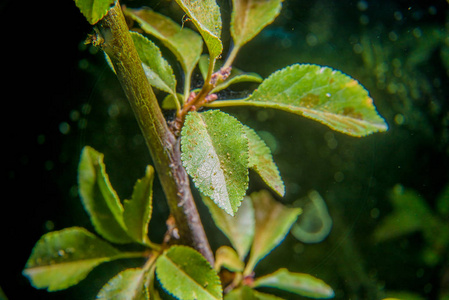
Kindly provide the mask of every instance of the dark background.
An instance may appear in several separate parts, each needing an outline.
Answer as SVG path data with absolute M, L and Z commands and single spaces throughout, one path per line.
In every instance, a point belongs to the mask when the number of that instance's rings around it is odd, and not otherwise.
M 378 222 L 392 210 L 387 195 L 396 183 L 415 190 L 433 207 L 436 198 L 448 182 L 449 128 L 448 70 L 441 52 L 448 44 L 448 4 L 444 1 L 312 1 L 286 0 L 281 14 L 274 23 L 243 48 L 235 63 L 240 69 L 257 72 L 264 77 L 292 63 L 317 63 L 338 69 L 360 81 L 370 92 L 380 113 L 390 125 L 390 131 L 359 139 L 332 132 L 325 126 L 281 112 L 246 109 L 226 109 L 244 123 L 272 138 L 276 147 L 274 156 L 287 187 L 286 197 L 280 201 L 290 205 L 314 188 L 325 198 L 335 225 L 328 239 L 318 245 L 303 245 L 290 236 L 257 269 L 261 275 L 285 266 L 294 271 L 307 273 L 322 278 L 334 288 L 338 299 L 377 299 L 390 290 L 410 291 L 429 299 L 437 299 L 439 293 L 448 289 L 448 265 L 427 266 L 419 261 L 419 252 L 423 243 L 422 237 L 418 234 L 385 244 L 374 244 L 370 238 Z M 2 81 L 3 95 L 4 160 L 6 164 L 3 199 L 1 211 L 2 228 L 0 285 L 9 299 L 92 299 L 110 275 L 133 263 L 121 262 L 97 268 L 81 285 L 61 292 L 51 293 L 34 289 L 21 273 L 33 246 L 43 233 L 72 226 L 81 226 L 93 231 L 77 195 L 76 170 L 81 149 L 87 144 L 103 152 L 112 184 L 123 200 L 130 195 L 135 180 L 144 174 L 145 165 L 151 161 L 131 112 L 116 80 L 105 63 L 102 54 L 82 44 L 91 28 L 71 0 L 42 4 L 7 0 L 0 3 L 4 75 Z M 160 239 L 165 229 L 164 220 L 167 214 L 162 192 L 155 190 L 155 209 L 150 229 L 154 240 Z M 179 20 L 183 15 L 168 1 L 122 1 L 130 7 L 148 5 Z M 213 248 L 226 240 L 213 227 L 207 214 L 199 203 Z M 229 46 L 229 37 L 225 24 L 229 19 L 229 1 L 220 1 L 223 12 L 225 55 Z M 248 86 L 239 86 L 219 96 L 223 98 L 238 97 L 247 92 Z M 250 191 L 265 188 L 256 176 L 251 176 Z M 372 55 L 367 55 L 368 44 L 378 51 Z M 439 43 L 433 35 L 436 31 L 443 37 Z M 180 67 L 167 55 L 176 72 Z M 397 92 L 400 86 L 407 92 Z

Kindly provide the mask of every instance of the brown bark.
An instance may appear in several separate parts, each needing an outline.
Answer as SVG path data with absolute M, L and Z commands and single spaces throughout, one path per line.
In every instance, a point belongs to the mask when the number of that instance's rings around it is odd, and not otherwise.
M 153 159 L 153 162 L 168 202 L 171 214 L 175 220 L 180 239 L 179 243 L 190 245 L 197 249 L 209 262 L 213 263 L 213 256 L 190 189 L 189 179 L 180 159 L 180 148 L 179 139 L 171 132 L 161 111 L 152 89 L 147 80 L 137 52 L 135 48 L 118 1 L 116 5 L 110 9 L 107 15 L 98 23 L 98 30 L 102 38 L 101 46 L 111 60 L 120 83 L 126 95 L 133 110 Z

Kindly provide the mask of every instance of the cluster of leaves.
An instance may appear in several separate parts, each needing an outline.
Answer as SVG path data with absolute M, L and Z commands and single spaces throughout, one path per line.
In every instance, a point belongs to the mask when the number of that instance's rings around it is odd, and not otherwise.
M 256 170 L 270 187 L 280 195 L 284 196 L 284 187 L 268 148 L 252 129 L 242 124 L 235 118 L 219 110 L 199 111 L 201 107 L 217 108 L 232 106 L 248 106 L 278 109 L 313 119 L 345 134 L 359 137 L 388 129 L 385 121 L 378 114 L 368 93 L 356 80 L 331 68 L 308 64 L 296 64 L 277 71 L 264 80 L 257 74 L 244 72 L 236 68 L 229 69 L 233 59 L 240 48 L 255 36 L 279 14 L 282 1 L 233 1 L 233 12 L 231 18 L 231 34 L 235 43 L 231 53 L 224 63 L 218 60 L 222 50 L 220 13 L 215 1 L 203 1 L 199 3 L 179 0 L 178 3 L 198 29 L 209 51 L 209 55 L 202 55 L 203 41 L 197 33 L 147 8 L 139 9 L 125 9 L 124 14 L 139 24 L 142 31 L 158 39 L 173 52 L 183 68 L 185 81 L 183 95 L 176 93 L 176 79 L 171 68 L 155 44 L 141 34 L 133 32 L 132 37 L 151 85 L 168 93 L 162 104 L 163 109 L 176 109 L 181 128 L 182 158 L 187 171 L 202 194 L 209 197 L 222 208 L 232 215 L 236 212 L 245 194 L 248 183 L 248 167 Z M 259 87 L 246 99 L 227 99 L 215 101 L 214 94 L 237 82 L 261 82 Z M 198 64 L 205 83 L 201 90 L 190 90 L 191 73 Z
M 155 44 L 141 33 L 130 32 L 150 85 L 168 94 L 162 102 L 162 108 L 175 109 L 176 119 L 172 128 L 180 137 L 183 164 L 209 209 L 217 226 L 229 239 L 234 248 L 221 247 L 217 250 L 215 266 L 211 266 L 197 251 L 186 246 L 153 243 L 148 238 L 148 225 L 151 217 L 153 169 L 149 166 L 144 177 L 136 183 L 131 199 L 122 203 L 109 182 L 101 154 L 88 146 L 83 150 L 79 170 L 79 186 L 81 199 L 96 231 L 105 241 L 81 228 L 71 228 L 46 234 L 38 241 L 23 272 L 35 287 L 59 290 L 78 283 L 98 264 L 116 259 L 142 257 L 147 258 L 143 268 L 127 269 L 111 279 L 99 292 L 98 298 L 138 299 L 159 298 L 159 290 L 180 299 L 222 299 L 224 294 L 226 299 L 280 299 L 254 290 L 260 287 L 278 288 L 300 295 L 318 298 L 333 298 L 333 290 L 322 281 L 307 274 L 293 273 L 285 269 L 258 278 L 254 277 L 254 267 L 283 240 L 300 213 L 299 209 L 287 208 L 277 202 L 265 190 L 245 198 L 248 182 L 248 169 L 254 169 L 274 192 L 283 197 L 286 189 L 268 147 L 255 131 L 228 114 L 216 109 L 203 109 L 233 106 L 248 106 L 279 109 L 315 120 L 343 133 L 358 137 L 388 129 L 385 121 L 379 116 L 367 91 L 354 79 L 330 68 L 307 64 L 296 64 L 277 71 L 264 80 L 257 74 L 244 72 L 231 66 L 239 49 L 252 39 L 279 14 L 283 0 L 234 0 L 230 28 L 234 46 L 226 61 L 219 62 L 223 48 L 221 37 L 222 27 L 220 9 L 214 0 L 195 1 L 175 0 L 195 26 L 198 33 L 150 9 L 124 9 L 125 15 L 139 24 L 140 30 L 160 40 L 176 57 L 183 69 L 184 87 L 182 94 L 178 94 L 177 80 L 171 67 Z M 111 0 L 74 0 L 91 25 L 98 22 L 115 2 Z M 262 84 L 246 99 L 217 100 L 217 92 L 236 82 L 257 82 Z M 204 86 L 198 90 L 190 90 L 191 78 L 197 64 L 204 78 Z M 108 243 L 120 244 L 139 243 L 145 251 L 135 252 L 122 251 Z M 204 42 L 209 55 L 202 55 Z
M 234 248 L 223 246 L 217 250 L 215 266 L 211 266 L 201 254 L 190 247 L 161 245 L 151 242 L 148 237 L 148 226 L 151 218 L 152 206 L 152 187 L 154 172 L 152 167 L 148 165 L 144 177 L 136 182 L 131 198 L 121 203 L 108 178 L 102 154 L 87 146 L 83 150 L 79 166 L 79 186 L 82 202 L 96 231 L 103 239 L 78 226 L 46 234 L 38 241 L 24 269 L 24 273 L 36 288 L 46 288 L 50 291 L 62 290 L 76 284 L 87 276 L 92 269 L 102 263 L 125 258 L 145 258 L 146 262 L 143 267 L 126 269 L 109 280 L 98 293 L 97 299 L 160 299 L 159 290 L 166 292 L 178 299 L 223 299 L 222 282 L 217 273 L 223 268 L 232 272 L 232 280 L 227 282 L 228 290 L 235 289 L 226 295 L 225 299 L 247 299 L 250 294 L 254 298 L 275 299 L 279 298 L 253 290 L 260 287 L 274 287 L 304 296 L 326 298 L 333 297 L 333 290 L 322 281 L 307 274 L 295 273 L 282 269 L 254 280 L 252 276 L 256 264 L 281 242 L 301 212 L 298 208 L 288 208 L 275 201 L 267 191 L 252 194 L 243 203 L 241 208 L 235 217 L 230 216 L 209 199 L 204 199 L 208 206 L 216 224 L 229 239 Z M 143 246 L 143 251 L 123 251 L 109 243 L 123 245 L 133 243 L 137 243 Z M 251 253 L 245 266 L 244 260 L 251 248 Z
M 429 266 L 434 266 L 448 259 L 449 241 L 449 224 L 446 222 L 449 217 L 449 185 L 445 188 L 436 200 L 436 212 L 433 212 L 426 200 L 419 195 L 416 191 L 405 188 L 398 184 L 391 191 L 389 197 L 393 206 L 393 211 L 383 219 L 374 232 L 374 238 L 376 242 L 381 242 L 405 236 L 413 233 L 420 232 L 425 240 L 425 247 L 422 253 L 423 261 Z

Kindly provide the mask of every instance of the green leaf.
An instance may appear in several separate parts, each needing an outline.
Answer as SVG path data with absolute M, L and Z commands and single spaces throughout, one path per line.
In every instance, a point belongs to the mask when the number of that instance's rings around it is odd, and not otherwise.
M 41 289 L 46 288 L 50 291 L 62 290 L 76 284 L 87 276 L 90 271 L 99 264 L 115 259 L 120 258 L 120 252 L 83 228 L 73 227 L 58 231 L 48 233 L 42 236 L 33 249 L 31 255 L 26 264 L 23 274 L 28 277 L 34 287 Z
M 212 93 L 216 93 L 227 88 L 231 85 L 243 82 L 252 82 L 259 83 L 263 81 L 263 78 L 259 75 L 253 72 L 245 72 L 237 68 L 232 67 L 231 72 L 227 79 L 223 82 L 219 82 L 211 92 Z M 208 70 L 209 62 L 209 55 L 205 54 L 200 57 L 199 63 L 199 68 L 201 73 L 204 80 L 206 79 Z M 217 61 L 215 65 L 214 72 L 218 71 L 223 65 L 222 61 Z
M 201 34 L 207 46 L 209 53 L 209 55 L 215 59 L 220 55 L 223 49 L 221 38 L 221 34 L 222 24 L 220 10 L 215 0 L 204 0 L 200 1 L 194 0 L 175 0 L 178 4 L 187 14 Z
M 151 219 L 152 207 L 152 199 L 153 189 L 152 189 L 154 177 L 154 170 L 152 166 L 147 166 L 144 177 L 136 182 L 131 199 L 124 201 L 124 222 L 127 228 L 128 235 L 136 241 L 145 245 L 149 245 L 148 232 L 148 225 Z
M 249 287 L 245 285 L 233 290 L 232 291 L 225 295 L 224 300 L 257 300 L 257 299 L 254 294 L 254 290 Z
M 298 221 L 293 226 L 291 230 L 292 235 L 300 241 L 304 243 L 318 243 L 324 240 L 329 234 L 332 228 L 332 219 L 328 211 L 325 201 L 317 191 L 314 190 L 309 192 L 307 198 L 308 202 L 302 206 L 304 210 L 302 214 L 298 219 Z
M 115 0 L 75 0 L 75 3 L 89 23 L 92 25 L 96 23 L 105 16 L 110 8 L 115 2 Z
M 192 177 L 195 184 L 202 194 L 210 198 L 230 215 L 235 213 L 244 197 L 248 186 L 248 143 L 243 126 L 238 120 L 227 114 L 217 110 L 213 110 L 202 113 L 190 112 L 187 116 L 181 134 L 182 161 L 188 173 Z
M 377 227 L 374 233 L 374 237 L 377 242 L 399 237 L 416 231 L 430 229 L 436 220 L 425 200 L 413 190 L 409 189 L 405 189 L 400 185 L 396 185 L 390 193 L 390 199 L 393 205 L 393 212 L 389 215 L 385 217 Z
M 282 5 L 282 0 L 272 0 L 268 1 L 264 0 L 233 0 L 233 10 L 231 18 L 231 34 L 234 41 L 235 47 L 240 47 L 252 39 L 266 26 L 273 22 L 280 12 Z
M 331 287 L 321 280 L 314 277 L 308 274 L 298 273 L 293 273 L 284 268 L 283 268 L 271 274 L 259 278 L 254 281 L 253 287 L 267 287 L 276 288 L 307 297 L 314 298 L 334 298 L 334 292 Z
M 158 258 L 156 264 L 156 275 L 162 286 L 166 291 L 178 299 L 187 300 L 194 300 L 222 299 L 222 290 L 220 281 L 218 276 L 204 257 L 194 249 L 184 246 L 173 246 Z
M 158 47 L 152 42 L 140 34 L 135 32 L 130 32 L 132 38 L 137 51 L 142 62 L 145 73 L 148 80 L 151 85 L 161 90 L 171 94 L 176 94 L 176 80 L 171 67 L 163 57 Z
M 190 77 L 199 59 L 203 49 L 203 42 L 200 35 L 186 27 L 182 27 L 169 18 L 165 16 L 155 12 L 148 8 L 136 9 L 125 8 L 125 14 L 140 24 L 141 28 L 147 33 L 152 35 L 160 40 L 176 57 L 181 64 L 183 69 L 186 74 L 186 77 Z
M 367 135 L 372 133 L 386 131 L 388 127 L 385 121 L 377 112 L 372 100 L 365 89 L 357 81 L 346 75 L 330 68 L 307 64 L 295 64 L 274 73 L 264 80 L 251 96 L 242 100 L 216 101 L 207 106 L 216 107 L 244 105 L 278 109 L 313 119 L 322 123 L 339 132 L 358 137 Z
M 449 217 L 449 185 L 446 185 L 446 186 L 440 194 L 437 199 L 437 203 L 436 204 L 437 210 L 441 216 L 445 217 Z
M 283 241 L 289 230 L 301 212 L 301 209 L 297 208 L 288 208 L 274 200 L 270 193 L 266 191 L 251 193 L 251 197 L 255 211 L 256 229 L 250 255 L 244 274 L 247 275 L 251 273 L 258 262 L 268 254 Z
M 241 260 L 245 258 L 251 246 L 253 240 L 255 228 L 255 221 L 253 205 L 249 197 L 246 197 L 242 202 L 241 206 L 234 217 L 226 213 L 221 209 L 209 198 L 203 196 L 203 200 L 209 209 L 215 224 L 226 236 L 230 241 L 232 245 L 237 252 Z
M 284 196 L 285 192 L 285 187 L 282 179 L 280 176 L 277 166 L 274 162 L 271 153 L 271 151 L 264 141 L 259 137 L 255 131 L 247 126 L 244 126 L 245 132 L 248 138 L 249 146 L 249 167 L 255 170 L 261 177 L 267 185 L 275 191 L 281 196 Z
M 183 95 L 182 95 L 178 93 L 177 94 L 176 93 L 177 99 L 175 98 L 173 94 L 169 94 L 163 99 L 162 104 L 162 108 L 166 110 L 173 110 L 178 108 L 177 105 L 178 102 L 179 104 L 182 99 Z
M 108 240 L 115 243 L 128 243 L 132 241 L 128 234 L 123 218 L 123 208 L 117 195 L 110 183 L 103 160 L 103 155 L 87 145 L 82 151 L 78 171 L 78 179 L 79 191 L 83 205 L 90 217 L 91 221 L 94 226 L 96 231 L 103 237 Z
M 214 267 L 217 272 L 223 267 L 233 272 L 242 272 L 244 268 L 244 264 L 243 262 L 233 248 L 226 246 L 221 246 L 221 247 L 217 249 L 215 257 L 215 263 Z
M 112 278 L 109 282 L 104 285 L 97 295 L 96 299 L 102 299 L 107 300 L 111 299 L 120 300 L 146 300 L 150 299 L 149 292 L 146 285 L 148 278 L 148 271 L 143 269 L 137 268 L 132 269 L 127 269 L 121 272 Z
M 273 295 L 262 293 L 252 289 L 249 287 L 245 285 L 233 290 L 224 297 L 225 300 L 281 300 L 283 299 Z

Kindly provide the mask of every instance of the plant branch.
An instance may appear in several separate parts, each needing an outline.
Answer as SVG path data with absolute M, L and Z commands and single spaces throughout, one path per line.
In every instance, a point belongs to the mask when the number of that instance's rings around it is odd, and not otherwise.
M 180 239 L 179 243 L 190 245 L 196 248 L 209 262 L 213 263 L 213 256 L 207 239 L 190 189 L 188 176 L 180 161 L 180 146 L 179 141 L 171 131 L 167 125 L 152 89 L 147 80 L 141 62 L 130 35 L 118 1 L 116 5 L 110 9 L 106 16 L 99 22 L 98 28 L 102 41 L 101 46 L 108 55 L 113 65 L 120 83 L 130 103 L 153 159 L 153 163 L 166 196 L 171 213 L 175 220 Z

